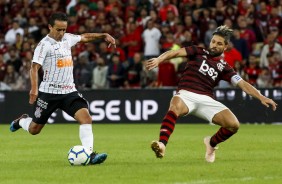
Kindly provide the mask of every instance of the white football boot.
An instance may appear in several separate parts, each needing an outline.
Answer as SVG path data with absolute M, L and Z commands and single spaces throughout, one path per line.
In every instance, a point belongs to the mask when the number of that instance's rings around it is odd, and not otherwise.
M 208 136 L 204 138 L 204 143 L 206 147 L 206 151 L 205 158 L 207 162 L 212 163 L 215 161 L 215 150 L 219 149 L 217 148 L 219 147 L 213 147 L 210 145 L 210 141 L 211 137 L 209 136 Z
M 165 149 L 166 149 L 165 145 L 161 142 L 157 141 L 153 141 L 151 144 L 151 147 L 152 149 L 155 153 L 157 158 L 163 158 L 165 154 Z

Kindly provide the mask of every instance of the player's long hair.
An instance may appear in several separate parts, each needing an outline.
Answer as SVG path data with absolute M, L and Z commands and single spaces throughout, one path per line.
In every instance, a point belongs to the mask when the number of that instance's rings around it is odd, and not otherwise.
M 217 28 L 213 34 L 214 35 L 218 35 L 224 38 L 225 39 L 225 43 L 226 45 L 228 44 L 233 33 L 233 30 L 228 27 L 229 26 L 224 25 L 217 27 Z

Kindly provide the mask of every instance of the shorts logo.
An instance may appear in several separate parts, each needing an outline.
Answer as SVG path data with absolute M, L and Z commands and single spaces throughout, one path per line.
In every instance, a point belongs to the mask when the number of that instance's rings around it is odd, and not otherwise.
M 39 98 L 38 98 L 37 102 L 37 106 L 41 107 L 43 109 L 47 109 L 48 103 L 43 100 Z
M 40 107 L 36 107 L 36 112 L 35 110 L 34 114 L 36 118 L 40 118 L 41 116 L 41 112 L 43 111 Z

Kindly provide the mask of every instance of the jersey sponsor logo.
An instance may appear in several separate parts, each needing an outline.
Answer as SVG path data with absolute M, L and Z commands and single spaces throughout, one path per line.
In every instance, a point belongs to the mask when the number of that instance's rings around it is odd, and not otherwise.
M 58 68 L 70 67 L 74 66 L 73 65 L 72 59 L 68 57 L 69 58 L 60 58 L 58 59 L 56 64 Z
M 71 85 L 67 85 L 53 84 L 49 84 L 49 87 L 57 88 L 64 89 L 72 89 L 75 87 Z
M 218 72 L 212 67 L 210 67 L 207 63 L 206 65 L 206 60 L 203 60 L 203 61 L 199 69 L 199 73 L 200 71 L 203 75 L 207 75 L 209 76 L 215 81 L 218 75 Z

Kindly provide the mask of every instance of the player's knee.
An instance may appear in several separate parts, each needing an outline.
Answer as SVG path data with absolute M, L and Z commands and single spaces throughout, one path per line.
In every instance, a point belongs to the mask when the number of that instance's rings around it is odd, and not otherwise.
M 170 106 L 169 111 L 173 111 L 178 117 L 180 114 L 179 108 L 176 106 Z
M 86 118 L 86 122 L 90 124 L 92 124 L 92 118 L 89 116 L 90 117 Z
M 90 115 L 79 116 L 77 115 L 76 114 L 75 119 L 81 124 L 92 124 L 92 119 Z
M 80 123 L 81 124 L 92 124 L 92 120 L 91 117 L 86 117 L 88 118 L 84 118 Z
M 174 112 L 177 116 L 182 116 L 188 113 L 189 112 L 184 111 L 183 107 L 179 106 L 180 105 L 171 104 L 169 108 L 169 110 Z
M 29 131 L 29 133 L 32 135 L 36 135 L 40 133 L 41 131 L 41 129 L 35 128 L 31 128 L 30 126 Z
M 232 126 L 228 129 L 231 131 L 235 133 L 239 130 L 240 124 L 239 123 L 236 123 L 232 124 Z

